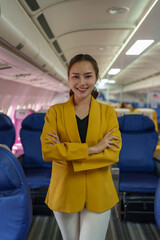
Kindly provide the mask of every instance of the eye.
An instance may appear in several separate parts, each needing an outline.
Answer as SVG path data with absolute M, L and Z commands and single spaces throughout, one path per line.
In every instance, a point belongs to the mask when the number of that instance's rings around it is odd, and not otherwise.
M 77 79 L 78 77 L 78 75 L 76 75 L 72 76 L 73 79 Z
M 91 75 L 87 75 L 86 78 L 91 78 L 93 76 Z

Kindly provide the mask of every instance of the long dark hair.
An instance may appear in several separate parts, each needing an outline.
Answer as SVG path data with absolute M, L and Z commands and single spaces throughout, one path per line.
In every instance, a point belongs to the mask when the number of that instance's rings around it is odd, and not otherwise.
M 100 78 L 99 77 L 99 70 L 98 65 L 95 59 L 91 56 L 87 54 L 79 54 L 75 56 L 70 60 L 70 62 L 68 68 L 68 76 L 69 78 L 70 71 L 73 65 L 78 62 L 83 61 L 87 61 L 91 63 L 95 72 L 96 76 L 96 79 Z M 98 92 L 96 88 L 94 88 L 91 93 L 94 98 L 96 99 L 98 95 Z M 74 94 L 72 90 L 70 90 L 70 96 L 72 96 Z

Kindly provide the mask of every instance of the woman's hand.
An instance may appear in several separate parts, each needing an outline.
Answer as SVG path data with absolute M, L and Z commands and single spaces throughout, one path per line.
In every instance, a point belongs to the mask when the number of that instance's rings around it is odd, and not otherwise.
M 98 144 L 92 147 L 90 147 L 88 148 L 89 152 L 89 155 L 102 152 L 105 150 L 103 149 L 109 148 L 114 150 L 118 150 L 115 148 L 119 148 L 120 146 L 113 140 L 120 140 L 121 142 L 121 139 L 115 136 L 110 136 L 114 131 L 116 129 L 113 129 L 107 133 L 102 139 L 103 140 L 100 140 Z
M 54 138 L 47 137 L 46 140 L 50 140 L 52 142 L 54 143 L 48 143 L 48 145 L 55 145 L 56 142 L 56 144 L 60 143 L 59 137 L 55 131 L 53 129 L 53 133 L 48 133 L 49 137 L 50 136 Z

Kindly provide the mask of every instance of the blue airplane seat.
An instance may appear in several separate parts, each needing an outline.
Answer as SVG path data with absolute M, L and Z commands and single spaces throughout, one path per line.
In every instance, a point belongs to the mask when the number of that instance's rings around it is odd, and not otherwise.
M 32 218 L 32 205 L 31 198 L 27 182 L 21 165 L 15 156 L 8 150 L 0 146 L 0 240 L 14 240 L 12 239 L 20 240 L 25 240 L 27 236 L 31 224 Z
M 34 113 L 29 115 L 23 120 L 22 125 L 20 132 L 21 141 L 24 149 L 24 154 L 22 159 L 22 163 L 29 187 L 35 189 L 35 188 L 48 187 L 50 182 L 51 172 L 52 163 L 50 162 L 45 162 L 42 157 L 40 137 L 43 129 L 45 113 Z
M 156 223 L 158 227 L 159 231 L 160 229 L 160 178 L 159 178 L 156 190 L 155 198 L 154 207 L 154 211 Z
M 156 159 L 153 157 L 155 149 L 157 144 L 158 138 L 158 134 L 155 129 L 155 126 L 152 120 L 148 117 L 143 115 L 137 114 L 129 114 L 118 118 L 119 128 L 121 132 L 122 140 L 122 148 L 120 152 L 118 165 L 120 170 L 119 179 L 119 192 L 122 193 L 125 207 L 126 207 L 129 200 L 125 197 L 130 195 L 128 193 L 140 194 L 151 194 L 155 193 L 158 179 L 158 176 L 155 175 L 155 163 Z M 144 196 L 140 195 L 142 196 L 142 202 Z
M 12 147 L 15 141 L 15 128 L 10 118 L 6 115 L 2 113 L 0 113 L 0 144 L 2 144 L 7 145 L 11 150 L 12 148 Z
M 50 162 L 45 162 L 42 157 L 40 137 L 43 129 L 45 113 L 34 113 L 29 115 L 23 120 L 22 125 L 20 132 L 21 141 L 24 149 L 24 155 L 19 158 L 23 167 L 25 174 L 30 190 L 32 199 L 33 207 L 33 215 L 50 215 L 53 213 L 52 212 L 45 203 L 45 199 L 48 187 L 50 182 L 51 174 L 52 163 Z

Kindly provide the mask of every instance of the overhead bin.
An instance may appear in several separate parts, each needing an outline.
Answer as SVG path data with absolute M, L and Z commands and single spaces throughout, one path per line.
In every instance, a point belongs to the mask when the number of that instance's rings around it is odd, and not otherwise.
M 47 71 L 51 73 L 59 79 L 62 80 L 66 80 L 67 77 L 65 65 L 63 64 L 51 48 L 42 35 L 38 30 L 25 11 L 17 1 L 9 1 L 1 0 L 0 11 L 0 33 L 1 37 L 5 39 L 6 41 L 10 43 L 16 48 L 21 45 L 21 52 L 22 52 L 42 66 Z

